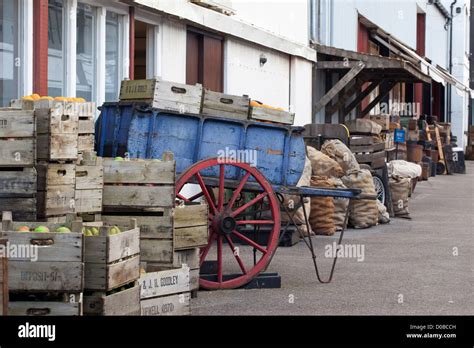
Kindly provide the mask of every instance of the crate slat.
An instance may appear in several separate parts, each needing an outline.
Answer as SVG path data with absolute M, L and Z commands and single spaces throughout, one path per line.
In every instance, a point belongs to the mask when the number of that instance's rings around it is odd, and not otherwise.
M 78 122 L 79 120 L 78 115 L 74 111 L 68 112 L 65 107 L 55 107 L 59 105 L 72 105 L 70 104 L 57 104 L 51 108 L 35 108 L 36 126 L 37 134 L 58 135 L 73 134 L 77 134 L 78 128 Z
M 21 221 L 35 221 L 37 217 L 37 198 L 0 198 L 0 212 L 7 211 L 13 211 L 13 219 Z
M 143 215 L 130 215 L 126 216 L 118 215 L 102 215 L 102 221 L 107 224 L 112 225 L 126 225 L 132 218 L 137 220 L 137 224 L 140 229 L 140 238 L 149 239 L 173 239 L 173 208 L 166 208 L 163 216 Z
M 9 265 L 9 287 L 10 291 L 73 291 L 80 292 L 83 288 L 83 270 L 84 264 L 81 262 L 30 262 L 10 260 Z
M 39 191 L 37 194 L 37 213 L 39 217 L 45 217 L 52 216 L 65 215 L 69 213 L 74 213 L 75 199 L 75 190 L 73 185 L 62 185 L 58 186 L 52 186 L 48 188 L 48 191 Z
M 103 161 L 104 169 L 104 183 L 107 184 L 175 184 L 175 161 L 132 160 L 126 161 L 116 161 L 105 157 Z
M 95 143 L 95 139 L 93 134 L 88 134 L 90 135 L 78 135 L 78 138 L 77 143 L 78 141 L 77 150 L 78 152 L 93 151 L 94 149 Z
M 140 295 L 141 299 L 145 299 L 155 297 L 179 293 L 188 292 L 190 291 L 190 271 L 189 267 L 182 267 L 182 268 L 163 271 L 147 273 L 141 276 L 139 280 L 140 289 Z
M 18 316 L 78 316 L 82 315 L 82 304 L 78 302 L 76 303 L 65 302 L 33 301 L 13 301 L 9 303 L 8 309 L 9 311 L 9 315 Z
M 22 168 L 13 168 L 5 170 L 0 170 L 0 197 L 8 197 L 12 198 L 17 197 L 35 197 L 37 189 L 37 176 L 35 168 L 24 167 Z
M 75 186 L 76 190 L 86 190 L 103 189 L 104 182 L 103 175 L 103 167 L 98 159 L 97 165 L 80 165 L 76 166 L 76 179 Z
M 208 90 L 204 90 L 202 113 L 204 115 L 234 119 L 245 121 L 248 121 L 250 106 L 250 99 L 246 96 L 238 96 L 225 94 Z
M 173 185 L 165 186 L 122 186 L 104 185 L 103 202 L 104 207 L 140 207 L 144 208 L 155 207 L 169 207 L 174 204 L 175 194 L 175 190 Z
M 84 296 L 84 315 L 104 315 L 108 316 L 119 315 L 140 315 L 140 288 L 138 284 L 132 287 L 109 295 L 105 293 L 92 293 L 94 294 Z
M 20 110 L 16 109 L 2 109 L 0 112 L 0 138 L 31 138 L 35 136 L 35 120 L 33 111 Z
M 190 293 L 184 293 L 180 294 L 153 298 L 141 300 L 141 316 L 150 316 L 173 315 L 190 315 Z
M 32 138 L 15 138 L 11 139 L 0 139 L 0 166 L 6 167 L 33 166 L 35 162 L 35 140 Z
M 294 120 L 295 114 L 285 111 L 271 109 L 267 108 L 259 107 L 251 107 L 250 116 L 251 119 L 262 121 L 267 121 L 286 124 L 290 125 L 294 124 Z
M 140 252 L 141 260 L 145 262 L 168 263 L 173 263 L 173 240 L 147 239 L 140 239 Z
M 119 261 L 112 264 L 86 262 L 85 267 L 85 289 L 92 290 L 99 290 L 108 291 L 129 283 L 134 280 L 138 279 L 140 275 L 139 262 L 139 255 L 133 256 L 122 261 Z M 96 237 L 87 237 L 91 239 Z

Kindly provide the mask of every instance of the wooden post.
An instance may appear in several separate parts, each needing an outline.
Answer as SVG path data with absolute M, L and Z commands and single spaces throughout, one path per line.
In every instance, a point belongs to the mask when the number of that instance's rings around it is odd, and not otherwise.
M 48 93 L 48 0 L 35 0 L 33 3 L 33 58 L 34 62 L 33 67 L 33 92 L 45 97 Z
M 129 28 L 130 26 L 129 33 L 129 78 L 130 80 L 134 80 L 134 65 L 135 43 L 135 9 L 132 5 L 129 8 Z

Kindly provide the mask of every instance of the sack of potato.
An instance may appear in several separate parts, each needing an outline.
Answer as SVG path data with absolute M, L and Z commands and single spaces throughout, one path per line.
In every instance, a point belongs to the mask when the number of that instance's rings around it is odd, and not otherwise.
M 337 231 L 342 231 L 345 226 L 344 226 L 347 210 L 349 206 L 349 198 L 334 197 L 333 200 L 334 208 L 333 221 Z M 335 188 L 340 189 L 348 189 L 344 184 L 340 178 L 329 178 L 330 182 L 334 185 Z
M 395 175 L 392 175 L 389 181 L 390 189 L 392 200 L 392 204 L 395 216 L 403 218 L 411 219 L 408 208 L 408 200 L 409 194 L 411 187 L 411 179 Z
M 312 171 L 312 175 L 319 176 L 323 176 L 341 178 L 344 174 L 344 172 L 339 164 L 334 160 L 320 151 L 312 147 L 307 146 L 307 153 L 308 157 L 311 162 Z
M 322 146 L 321 151 L 324 154 L 328 156 L 339 164 L 345 174 L 351 171 L 356 171 L 361 169 L 354 155 L 351 151 L 342 141 L 335 139 L 326 141 Z
M 378 200 L 376 200 L 378 211 L 378 222 L 381 224 L 386 224 L 390 222 L 390 217 L 388 212 L 387 209 L 383 203 Z
M 337 231 L 333 220 L 334 210 L 333 197 L 311 197 L 311 212 L 309 218 L 310 225 L 314 233 L 320 235 L 332 235 Z M 335 186 L 327 176 L 313 176 L 311 179 L 311 186 L 321 188 L 334 188 Z
M 351 200 L 351 210 L 349 219 L 349 223 L 355 228 L 366 228 L 377 225 L 378 221 L 378 210 L 376 200 Z M 363 170 L 353 171 L 342 178 L 343 183 L 349 188 L 354 189 L 361 189 L 364 194 L 376 195 L 372 176 L 369 170 L 361 169 Z
M 300 205 L 300 197 L 293 195 L 284 195 L 284 204 L 290 213 L 290 214 L 294 214 L 293 219 L 305 236 L 309 235 L 305 221 L 303 209 Z M 310 186 L 311 182 L 311 164 L 310 160 L 306 156 L 304 169 L 302 175 L 299 180 L 297 184 L 298 187 L 306 186 Z M 308 217 L 310 213 L 310 200 L 307 196 L 304 200 L 304 207 L 306 211 Z M 281 218 L 282 225 L 285 224 L 289 220 L 291 221 L 285 212 L 282 211 Z

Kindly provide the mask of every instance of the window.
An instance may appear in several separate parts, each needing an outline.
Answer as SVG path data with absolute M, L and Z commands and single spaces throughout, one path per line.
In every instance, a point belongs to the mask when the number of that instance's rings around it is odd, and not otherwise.
M 77 32 L 76 51 L 76 96 L 89 101 L 95 100 L 96 58 L 95 40 L 96 30 L 96 13 L 95 8 L 87 4 L 79 3 L 77 6 L 77 24 L 76 28 Z
M 119 86 L 121 78 L 120 68 L 122 59 L 121 54 L 121 44 L 122 40 L 121 29 L 121 16 L 115 13 L 107 11 L 106 18 L 106 44 L 105 89 L 105 101 L 117 101 L 119 93 Z
M 21 58 L 20 41 L 21 34 L 20 29 L 19 1 L 15 0 L 0 0 L 0 17 L 1 21 L 0 26 L 0 86 L 1 106 L 8 106 L 10 101 L 19 97 L 20 93 L 20 77 L 21 73 L 20 69 L 21 65 L 20 56 Z
M 63 20 L 64 16 L 64 7 L 62 1 L 54 0 L 49 0 L 48 5 L 48 95 L 53 97 L 58 96 L 64 96 L 64 68 L 65 64 L 64 49 L 64 42 L 63 38 L 64 26 Z

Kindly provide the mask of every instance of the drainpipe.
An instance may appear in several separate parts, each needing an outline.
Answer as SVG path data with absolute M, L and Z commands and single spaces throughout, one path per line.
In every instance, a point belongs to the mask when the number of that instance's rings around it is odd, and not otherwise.
M 454 0 L 450 5 L 450 26 L 449 53 L 449 70 L 450 74 L 452 74 L 453 60 L 452 53 L 453 46 L 452 42 L 453 38 L 453 12 L 454 6 L 457 2 L 457 0 Z M 447 93 L 448 105 L 447 122 L 451 122 L 452 116 L 452 87 L 450 84 L 448 87 Z

